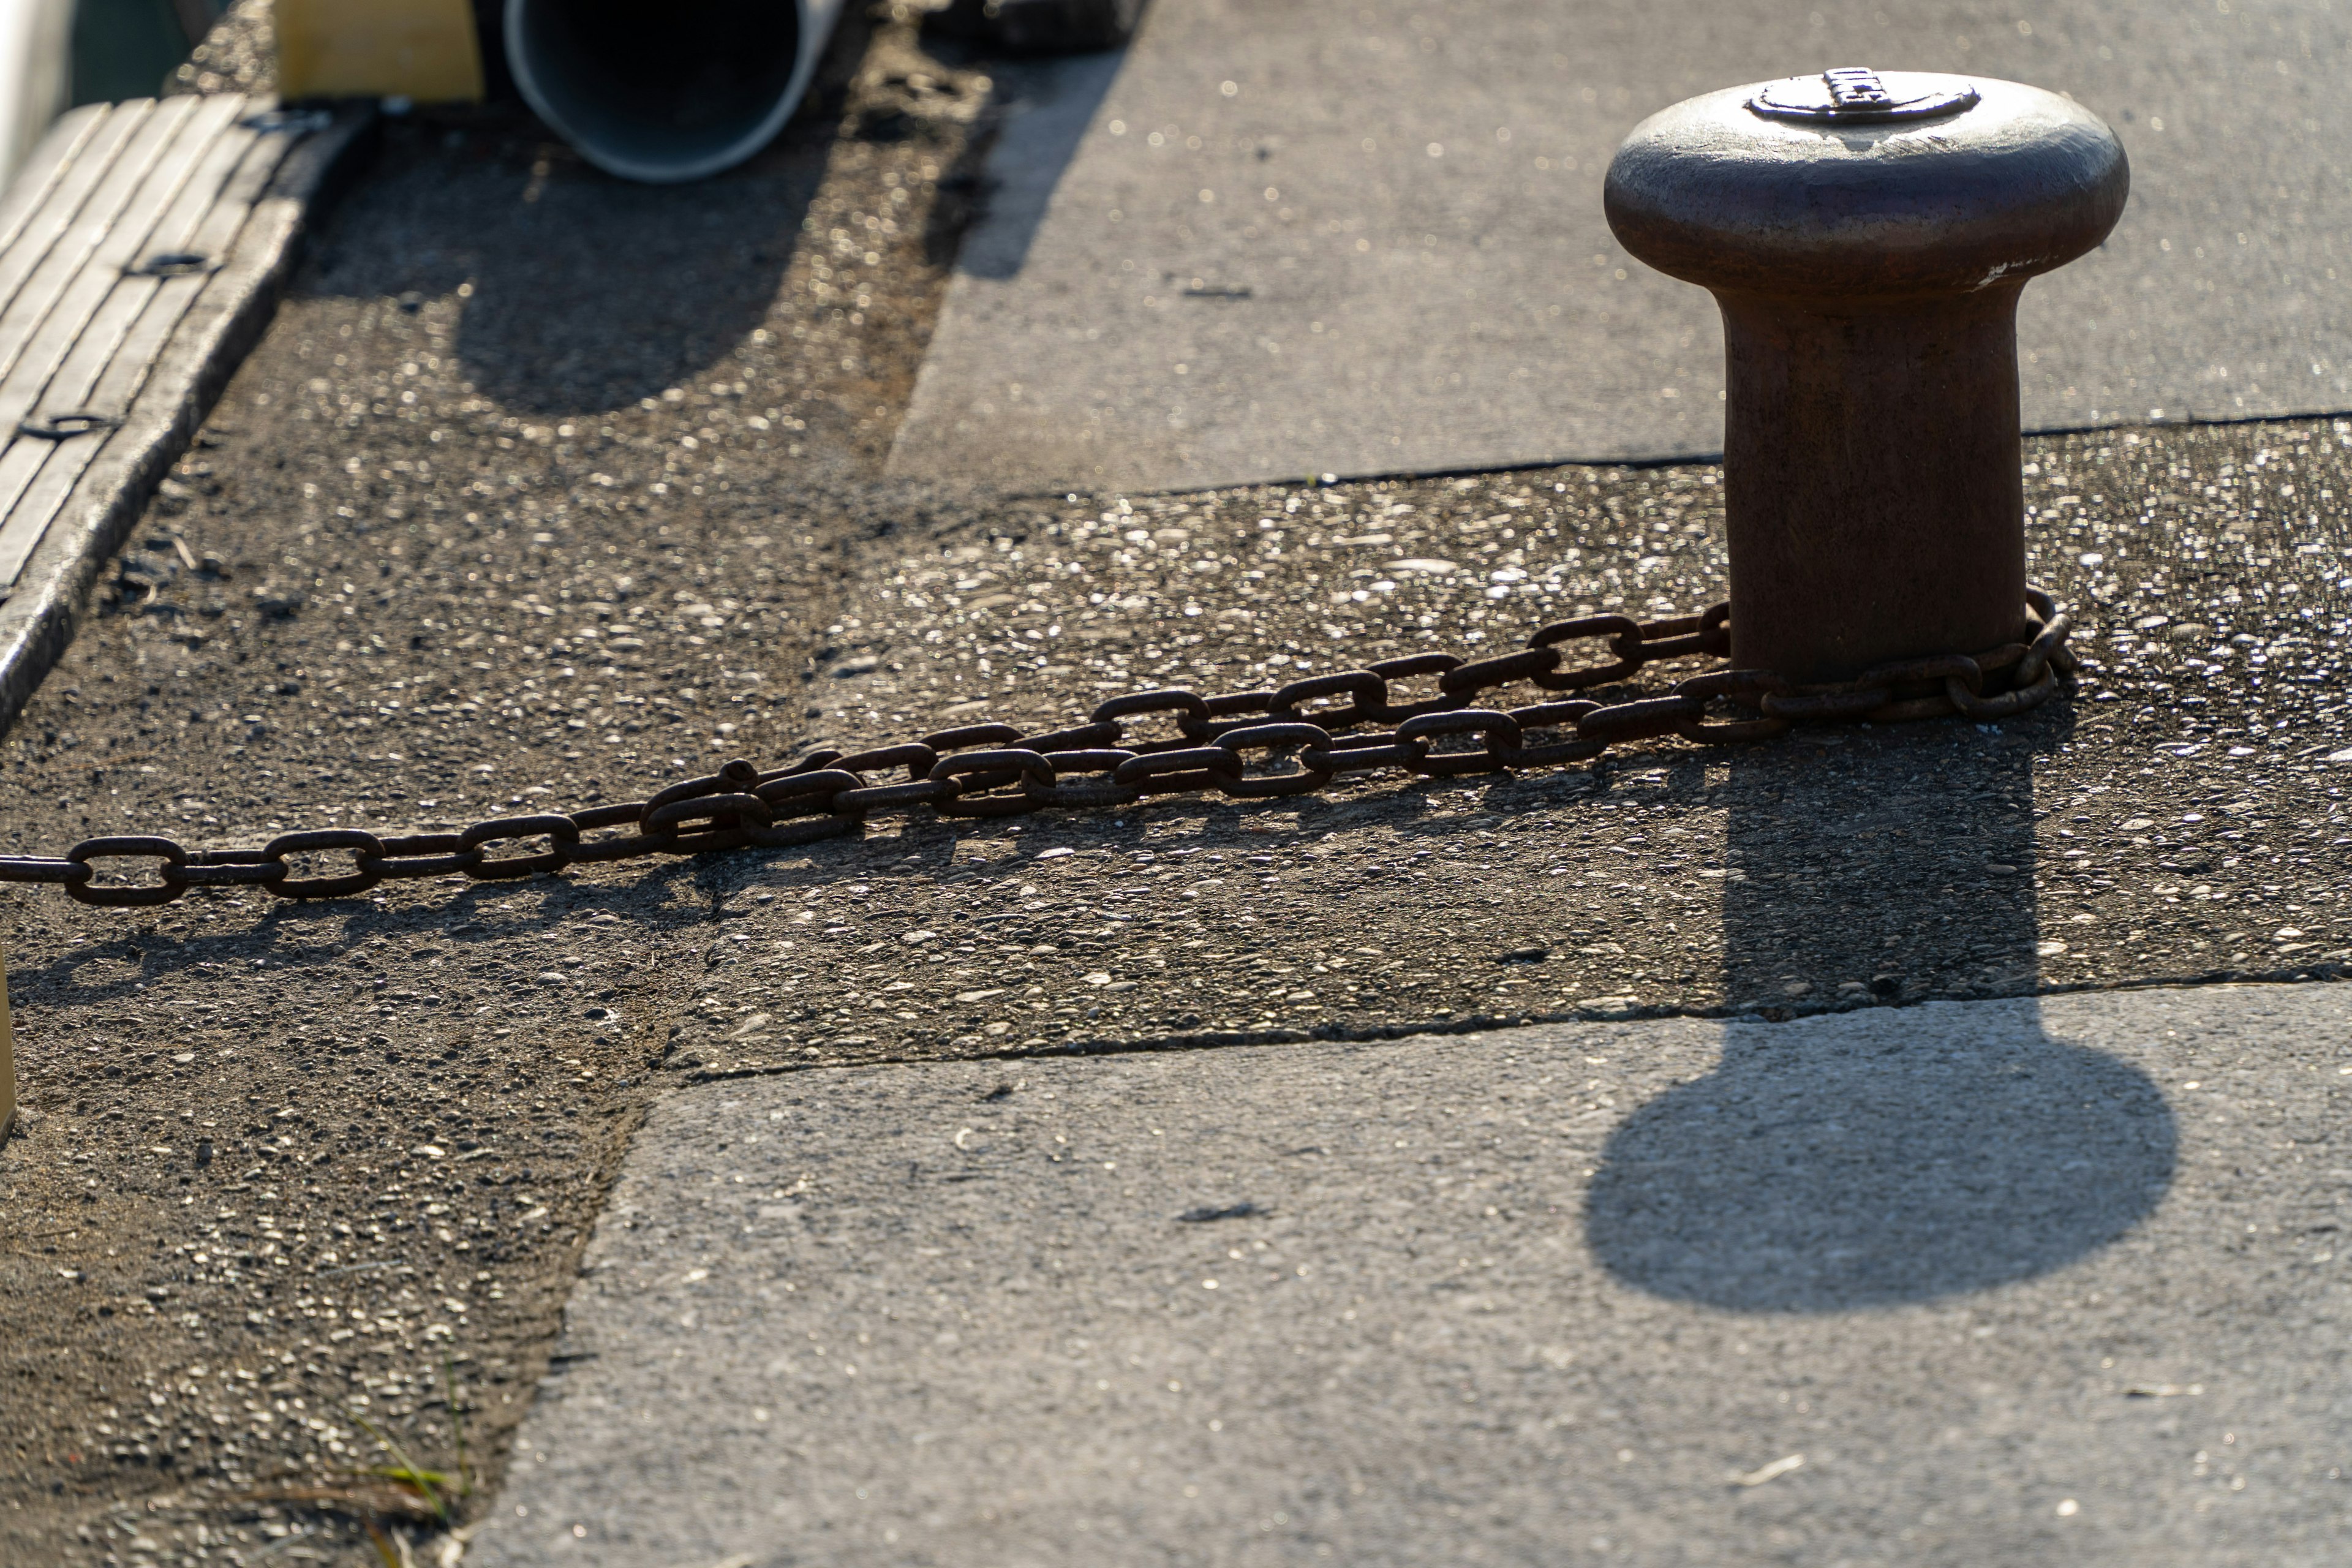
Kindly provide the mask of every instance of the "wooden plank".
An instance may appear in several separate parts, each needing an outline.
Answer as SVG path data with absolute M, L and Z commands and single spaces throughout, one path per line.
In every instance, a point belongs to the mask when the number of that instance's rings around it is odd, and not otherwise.
M 280 134 L 255 136 L 233 174 L 222 187 L 187 243 L 188 247 L 226 258 L 221 272 L 163 279 L 153 297 L 88 395 L 92 405 L 117 414 L 132 406 L 183 314 L 236 263 L 243 232 L 255 219 L 290 153 L 299 144 Z
M 37 209 L 26 218 L 17 237 L 0 251 L 0 311 L 11 308 L 25 285 L 69 230 L 95 188 L 102 182 L 114 162 L 152 112 L 152 103 L 142 100 L 111 109 L 95 122 L 92 132 L 58 178 L 48 185 Z
M 83 337 L 101 305 L 124 279 L 124 270 L 156 249 L 152 239 L 157 226 L 170 212 L 212 143 L 220 139 L 240 106 L 235 99 L 194 99 L 200 108 L 180 117 L 170 145 L 163 151 L 58 296 L 14 364 L 0 379 L 0 438 L 5 438 L 38 406 L 56 414 L 79 407 L 85 389 L 62 389 L 58 395 L 45 399 L 55 374 Z
M 15 245 L 26 226 L 77 159 L 91 142 L 112 107 L 107 104 L 92 104 L 70 110 L 57 121 L 0 196 L 0 251 Z
M 148 114 L 66 228 L 0 315 L 0 375 L 5 375 L 19 362 L 61 299 L 107 238 L 155 164 L 168 153 L 178 128 L 192 111 L 196 100 L 185 97 L 164 100 Z
M 124 353 L 143 370 L 202 284 L 198 277 L 176 279 L 170 304 L 150 315 L 148 310 L 167 280 L 150 276 L 114 274 L 110 291 L 82 331 L 49 384 L 47 399 L 51 408 L 85 407 L 120 416 L 128 405 L 128 393 L 116 404 L 100 404 L 96 393 L 105 372 Z M 146 237 L 149 255 L 194 249 L 207 241 L 206 220 L 228 202 L 239 224 L 283 154 L 287 141 L 229 124 L 203 148 L 203 160 L 183 184 L 171 207 Z M 0 588 L 11 583 L 67 493 L 103 444 L 102 434 L 45 445 L 52 448 L 44 464 L 0 462 Z M 217 222 L 209 236 L 217 247 L 203 253 L 217 256 L 233 239 Z M 242 100 L 224 98 L 223 120 L 232 120 L 243 109 Z M 37 479 L 41 494 L 26 499 Z M 144 321 L 145 332 L 131 342 Z
M 181 455 L 242 357 L 266 326 L 296 259 L 312 204 L 345 167 L 373 121 L 372 109 L 348 109 L 325 130 L 295 140 L 233 237 L 226 267 L 207 279 L 166 279 L 141 315 L 141 325 L 169 298 L 194 284 L 196 294 L 149 368 L 129 353 L 137 326 L 101 377 L 97 397 L 111 384 L 131 389 L 125 425 L 108 437 L 40 537 L 16 584 L 0 604 L 0 728 L 5 728 L 68 645 L 106 562 L 135 525 L 153 490 Z M 226 224 L 236 215 L 226 199 L 205 219 Z M 246 190 L 250 161 L 230 182 Z M 273 150 L 259 160 L 264 164 L 281 155 Z
M 18 440 L 0 454 L 0 493 L 28 499 L 54 458 L 67 456 L 57 449 L 62 447 L 86 447 L 86 454 L 73 454 L 58 470 L 68 467 L 77 479 L 100 446 L 98 437 L 85 437 L 65 444 Z M 0 584 L 13 584 L 47 529 L 64 496 L 61 490 L 55 499 L 15 510 L 0 525 Z
M 169 279 L 116 276 L 113 290 L 51 383 L 59 407 L 73 404 L 120 416 L 125 415 L 179 322 L 208 280 L 201 274 Z M 290 140 L 232 126 L 212 142 L 199 173 L 184 184 L 173 208 L 150 238 L 154 249 L 188 249 L 225 258 L 287 153 Z M 0 585 L 11 584 L 79 479 L 102 450 L 110 434 L 100 432 L 60 442 L 36 442 L 18 437 L 16 445 L 49 447 L 42 462 L 16 461 L 13 446 L 0 462 Z
M 211 142 L 217 141 L 242 107 L 240 99 L 184 100 L 194 107 L 149 118 L 149 133 L 172 133 L 111 222 L 99 237 L 0 382 L 0 584 L 12 582 L 48 520 L 14 516 L 23 493 L 66 447 L 94 447 L 103 437 L 103 431 L 61 443 L 17 434 L 17 425 L 36 408 L 61 363 L 72 353 L 108 297 L 123 282 L 122 268 L 146 247 L 157 223 L 170 213 Z M 49 412 L 62 412 L 79 404 L 88 386 L 65 388 Z M 110 195 L 102 184 L 80 215 L 82 222 L 102 215 Z M 137 166 L 136 143 L 113 166 L 118 180 Z M 69 258 L 70 243 L 55 248 L 47 261 L 54 267 Z M 37 276 L 19 300 L 28 309 L 40 289 Z

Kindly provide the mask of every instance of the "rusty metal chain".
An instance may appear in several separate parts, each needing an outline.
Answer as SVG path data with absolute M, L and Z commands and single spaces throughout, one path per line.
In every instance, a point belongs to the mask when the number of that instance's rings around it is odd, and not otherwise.
M 481 821 L 459 832 L 383 837 L 354 827 L 286 833 L 258 849 L 190 850 L 167 837 L 121 834 L 88 839 L 59 858 L 0 856 L 0 881 L 60 886 L 76 900 L 108 908 L 170 904 L 194 889 L 256 887 L 286 900 L 355 897 L 386 882 L 456 875 L 489 881 L 648 856 L 803 845 L 856 831 L 871 813 L 926 806 L 949 818 L 1016 816 L 1045 808 L 1124 807 L 1153 795 L 1209 792 L 1255 800 L 1316 793 L 1343 775 L 1388 768 L 1434 778 L 1511 772 L 1590 760 L 1612 745 L 1673 735 L 1705 744 L 1759 741 L 1801 721 L 2005 718 L 2041 704 L 2076 662 L 2065 645 L 2068 618 L 2045 593 L 2028 591 L 2034 637 L 1979 654 L 1926 657 L 1883 665 L 1843 683 L 1799 686 L 1768 671 L 1725 669 L 1683 679 L 1664 695 L 1618 703 L 1561 698 L 1508 709 L 1474 705 L 1479 695 L 1522 682 L 1556 694 L 1618 684 L 1654 661 L 1729 654 L 1728 606 L 1642 624 L 1623 616 L 1593 616 L 1543 627 L 1517 652 L 1475 660 L 1428 653 L 1301 679 L 1278 689 L 1211 696 L 1175 688 L 1109 699 L 1081 726 L 1031 735 L 1006 724 L 975 723 L 853 755 L 823 750 L 785 769 L 764 771 L 741 759 L 638 802 Z M 98 885 L 94 861 L 144 858 L 157 862 L 152 886 Z M 342 875 L 296 877 L 289 856 L 347 851 L 355 868 Z M 1563 668 L 1562 644 L 1606 638 L 1610 662 Z M 1435 678 L 1435 695 L 1400 700 L 1393 684 Z M 1290 752 L 1287 770 L 1251 772 L 1255 753 Z M 1176 732 L 1141 739 L 1129 726 L 1158 718 Z M 537 838 L 546 848 L 517 853 L 513 847 Z M 1445 740 L 1475 741 L 1469 748 L 1436 749 Z M 904 782 L 876 781 L 903 768 Z

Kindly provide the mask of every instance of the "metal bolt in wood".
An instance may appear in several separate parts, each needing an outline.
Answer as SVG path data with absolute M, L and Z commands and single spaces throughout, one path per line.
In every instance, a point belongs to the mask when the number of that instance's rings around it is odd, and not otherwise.
M 1721 308 L 1727 341 L 1726 471 L 1733 663 L 1807 681 L 1838 681 L 1889 659 L 2019 641 L 2027 630 L 2016 306 L 2025 282 L 2097 247 L 2121 216 L 2128 191 L 2128 164 L 2112 131 L 2072 100 L 2018 83 L 1852 68 L 1692 98 L 1642 122 L 1615 154 L 1604 188 L 1608 221 L 1630 252 L 1662 271 L 1711 289 Z

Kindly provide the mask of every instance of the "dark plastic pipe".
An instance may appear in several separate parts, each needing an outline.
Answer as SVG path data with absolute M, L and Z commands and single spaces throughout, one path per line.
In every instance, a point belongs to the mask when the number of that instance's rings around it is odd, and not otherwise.
M 519 90 L 544 121 L 591 163 L 619 177 L 651 183 L 676 183 L 705 177 L 742 162 L 771 142 L 799 105 L 842 9 L 843 0 L 677 0 L 657 9 L 627 0 L 506 0 L 505 34 L 509 61 Z

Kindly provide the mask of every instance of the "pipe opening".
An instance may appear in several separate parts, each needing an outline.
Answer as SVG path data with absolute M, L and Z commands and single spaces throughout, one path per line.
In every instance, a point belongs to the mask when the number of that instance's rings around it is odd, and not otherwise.
M 797 97 L 804 5 L 793 0 L 674 0 L 656 13 L 631 0 L 511 0 L 507 16 L 508 47 L 517 82 L 540 115 L 593 163 L 614 173 L 638 179 L 681 180 L 711 173 L 747 157 L 777 132 Z

